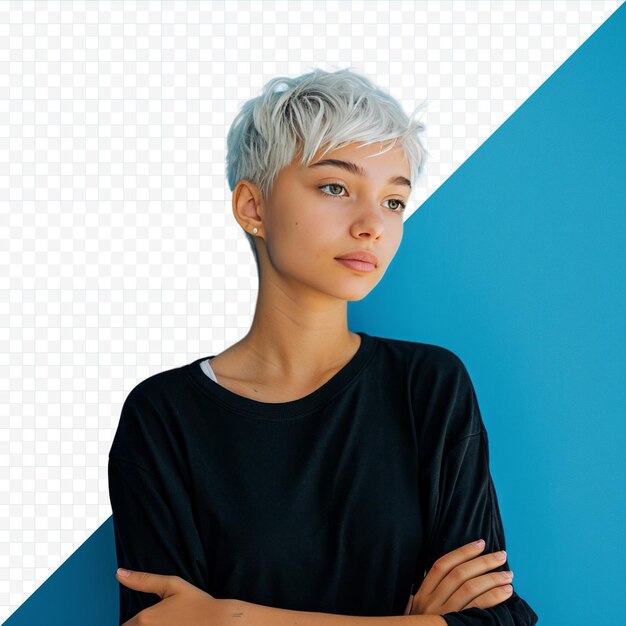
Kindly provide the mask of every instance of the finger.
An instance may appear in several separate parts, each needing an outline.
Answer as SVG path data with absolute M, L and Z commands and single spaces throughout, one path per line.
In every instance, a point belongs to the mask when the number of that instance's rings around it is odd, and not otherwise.
M 437 588 L 442 581 L 454 568 L 470 559 L 475 559 L 485 549 L 484 540 L 481 546 L 477 546 L 475 542 L 471 542 L 443 555 L 436 560 L 424 579 L 420 587 L 424 593 L 430 594 Z
M 498 586 L 496 586 L 481 594 L 464 606 L 462 610 L 466 608 L 471 608 L 475 607 L 483 609 L 490 608 L 508 599 L 513 594 L 513 588 L 511 584 L 501 581 L 497 581 Z
M 504 576 L 505 572 L 495 572 L 473 578 L 458 586 L 446 601 L 447 605 L 457 607 L 468 608 L 472 607 L 487 608 L 491 607 L 507 598 L 511 594 L 504 588 L 512 582 L 512 571 L 510 577 Z M 461 610 L 457 608 L 453 610 Z
M 503 571 L 493 572 L 484 576 L 485 573 L 498 568 L 502 568 L 506 560 L 506 555 L 500 559 L 496 553 L 489 553 L 462 563 L 453 568 L 444 578 L 439 585 L 438 590 L 442 598 L 448 599 L 459 590 L 462 590 L 462 596 L 467 603 L 480 594 L 497 585 L 505 584 L 501 578 Z
M 119 568 L 116 573 L 117 580 L 125 586 L 138 591 L 157 594 L 163 599 L 172 595 L 180 591 L 180 582 L 184 582 L 180 577 L 176 576 L 161 575 L 151 573 L 126 570 Z M 127 576 L 124 572 L 128 572 Z

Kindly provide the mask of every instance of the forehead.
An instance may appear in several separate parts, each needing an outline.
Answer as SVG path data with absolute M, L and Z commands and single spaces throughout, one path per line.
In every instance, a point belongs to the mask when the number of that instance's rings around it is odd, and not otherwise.
M 308 166 L 304 166 L 296 160 L 292 165 L 297 172 L 303 175 L 321 175 L 339 170 L 350 175 L 378 182 L 382 184 L 389 183 L 410 187 L 410 166 L 405 153 L 401 146 L 397 144 L 382 154 L 377 154 L 388 146 L 380 142 L 363 146 L 355 143 L 324 153 L 321 148 Z
M 356 142 L 324 153 L 323 149 L 318 150 L 313 159 L 312 164 L 322 160 L 333 159 L 350 161 L 358 164 L 364 169 L 373 173 L 378 167 L 386 165 L 400 167 L 406 166 L 408 170 L 409 164 L 404 151 L 402 147 L 397 143 L 394 147 L 381 154 L 376 154 L 388 146 L 390 142 L 377 142 L 364 146 Z

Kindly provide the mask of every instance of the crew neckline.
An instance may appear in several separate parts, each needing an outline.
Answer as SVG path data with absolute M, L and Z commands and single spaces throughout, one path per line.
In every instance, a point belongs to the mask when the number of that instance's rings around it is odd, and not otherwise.
M 328 380 L 315 390 L 307 395 L 297 399 L 285 402 L 262 402 L 234 393 L 213 380 L 202 370 L 201 363 L 207 359 L 210 359 L 217 355 L 210 355 L 199 358 L 184 366 L 186 372 L 198 387 L 215 400 L 238 413 L 242 413 L 260 418 L 280 420 L 308 413 L 322 406 L 348 384 L 359 376 L 374 354 L 374 349 L 378 343 L 378 338 L 361 331 L 357 331 L 361 338 L 361 342 L 357 350 L 350 360 Z

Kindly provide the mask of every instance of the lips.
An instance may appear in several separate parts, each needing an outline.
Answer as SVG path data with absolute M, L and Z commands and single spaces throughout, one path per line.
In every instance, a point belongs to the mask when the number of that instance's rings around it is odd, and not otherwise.
M 356 250 L 341 256 L 335 258 L 337 259 L 348 260 L 354 260 L 372 264 L 377 267 L 378 263 L 378 259 L 377 256 L 370 252 L 363 250 Z

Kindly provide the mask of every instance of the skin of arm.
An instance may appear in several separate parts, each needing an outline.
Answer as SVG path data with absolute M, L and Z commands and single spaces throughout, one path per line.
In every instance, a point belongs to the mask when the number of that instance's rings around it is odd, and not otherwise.
M 161 597 L 161 601 L 143 610 L 124 623 L 123 626 L 139 626 L 144 623 L 154 626 L 169 626 L 173 623 L 182 623 L 188 626 L 368 626 L 411 626 L 447 626 L 446 621 L 439 615 L 361 616 L 356 616 L 316 612 L 297 611 L 261 605 L 237 599 L 218 599 L 188 582 L 177 576 L 166 575 L 118 569 L 116 576 L 118 581 L 125 586 L 141 592 L 153 593 Z
M 366 616 L 354 616 L 315 612 L 298 611 L 271 607 L 234 599 L 227 600 L 226 612 L 229 617 L 228 624 L 243 626 L 394 626 L 447 626 L 447 622 L 439 615 Z

